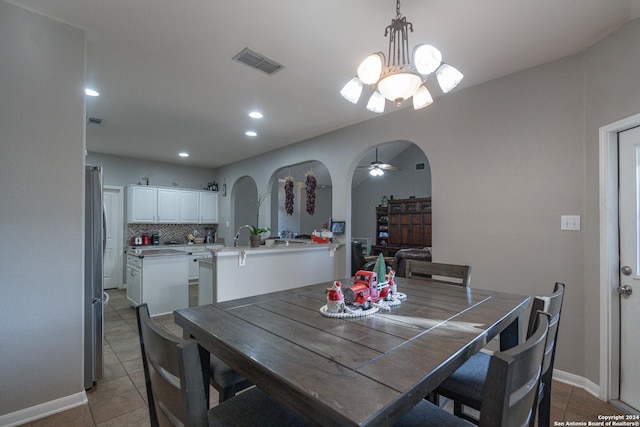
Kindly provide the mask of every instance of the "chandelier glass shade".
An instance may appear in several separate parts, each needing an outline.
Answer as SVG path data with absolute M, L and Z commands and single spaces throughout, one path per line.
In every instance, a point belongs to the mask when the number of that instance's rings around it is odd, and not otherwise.
M 385 98 L 395 103 L 399 106 L 406 100 L 413 97 L 414 109 L 420 109 L 431 104 L 433 99 L 426 86 L 427 77 L 434 72 L 443 93 L 447 93 L 453 89 L 462 81 L 463 75 L 455 68 L 442 62 L 442 55 L 438 49 L 428 44 L 418 44 L 410 54 L 408 46 L 408 31 L 413 31 L 413 27 L 400 12 L 400 1 L 396 0 L 396 17 L 390 25 L 386 27 L 385 36 L 389 36 L 389 47 L 387 59 L 382 52 L 374 53 L 365 58 L 357 69 L 357 74 L 343 88 L 340 92 L 343 97 L 356 105 L 361 95 L 364 85 L 374 86 L 374 91 L 367 104 L 367 109 L 373 112 L 380 113 L 384 112 Z

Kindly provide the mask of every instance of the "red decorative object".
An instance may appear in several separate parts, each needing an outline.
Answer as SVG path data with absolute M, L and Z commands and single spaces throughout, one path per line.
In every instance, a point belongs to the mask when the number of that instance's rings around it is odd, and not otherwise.
M 312 172 L 306 173 L 306 193 L 307 197 L 306 208 L 308 214 L 313 215 L 315 211 L 315 202 L 316 198 L 315 191 L 317 183 L 316 179 Z
M 287 215 L 292 215 L 294 210 L 294 183 L 293 178 L 289 176 L 286 178 L 284 186 L 285 192 L 285 205 Z
M 319 237 L 314 234 L 312 234 L 311 237 L 313 242 L 318 243 L 329 243 L 329 238 L 325 238 Z
M 377 273 L 373 271 L 358 270 L 354 277 L 354 283 L 348 288 L 344 290 L 344 297 L 347 304 L 360 307 L 364 310 L 371 308 L 372 304 L 383 299 L 389 301 L 393 299 L 394 286 L 392 274 L 387 282 L 379 283 Z

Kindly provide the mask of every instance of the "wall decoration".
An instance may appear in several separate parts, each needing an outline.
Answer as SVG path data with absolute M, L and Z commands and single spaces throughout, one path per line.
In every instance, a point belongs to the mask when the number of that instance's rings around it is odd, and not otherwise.
M 287 176 L 285 182 L 284 186 L 285 192 L 285 205 L 287 215 L 292 215 L 294 210 L 294 182 L 292 176 Z
M 316 198 L 315 191 L 317 183 L 314 175 L 312 171 L 306 174 L 306 192 L 307 196 L 306 209 L 308 214 L 313 215 L 315 211 L 315 202 Z

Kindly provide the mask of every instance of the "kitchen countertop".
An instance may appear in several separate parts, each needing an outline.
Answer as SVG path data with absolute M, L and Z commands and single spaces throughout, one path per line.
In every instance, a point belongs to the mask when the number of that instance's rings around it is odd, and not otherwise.
M 133 250 L 128 250 L 127 254 L 135 256 L 140 258 L 149 257 L 164 256 L 187 255 L 186 251 L 174 249 L 148 249 L 150 250 L 142 249 L 135 249 Z

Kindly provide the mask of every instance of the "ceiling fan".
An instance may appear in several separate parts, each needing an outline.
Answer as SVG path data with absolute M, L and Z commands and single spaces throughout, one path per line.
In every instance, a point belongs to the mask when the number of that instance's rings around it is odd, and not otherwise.
M 389 164 L 384 163 L 378 160 L 378 147 L 375 150 L 375 161 L 371 162 L 369 166 L 360 166 L 356 169 L 367 169 L 372 176 L 379 176 L 383 175 L 385 170 L 395 171 L 401 169 L 396 167 Z

